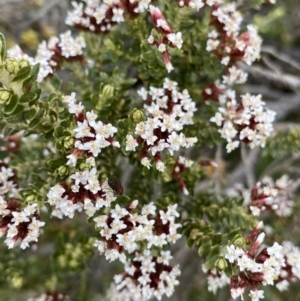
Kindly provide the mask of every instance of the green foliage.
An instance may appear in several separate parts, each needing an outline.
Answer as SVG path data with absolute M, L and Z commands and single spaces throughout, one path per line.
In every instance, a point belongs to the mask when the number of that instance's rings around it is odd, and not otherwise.
M 263 156 L 269 156 L 273 159 L 282 159 L 282 158 L 291 156 L 296 153 L 300 151 L 300 129 L 298 128 L 294 128 L 287 132 L 282 132 L 280 131 L 278 132 L 270 138 L 268 140 L 265 148 L 262 152 Z

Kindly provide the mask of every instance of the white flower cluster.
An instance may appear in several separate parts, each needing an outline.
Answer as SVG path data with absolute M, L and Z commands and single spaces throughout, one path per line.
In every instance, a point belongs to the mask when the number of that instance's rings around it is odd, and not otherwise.
M 181 49 L 183 43 L 182 36 L 181 32 L 174 33 L 171 27 L 158 7 L 151 5 L 150 4 L 149 9 L 155 29 L 162 34 L 160 41 L 154 39 L 154 38 L 151 34 L 148 39 L 148 43 L 157 47 L 158 51 L 162 53 L 162 57 L 166 67 L 167 71 L 170 72 L 174 69 L 171 63 L 169 54 L 167 46 L 180 49 Z
M 206 269 L 204 265 L 202 265 L 202 270 L 206 275 L 207 273 L 208 290 L 214 294 L 215 294 L 217 290 L 222 288 L 230 283 L 230 278 L 222 271 L 220 272 L 215 268 L 208 270 Z
M 290 194 L 294 189 L 292 180 L 289 180 L 287 175 L 283 175 L 282 177 L 278 179 L 274 182 L 270 177 L 263 178 L 261 182 L 257 183 L 255 187 L 251 190 L 251 202 L 249 203 L 249 207 L 251 211 L 254 216 L 258 216 L 262 211 L 269 210 L 274 210 L 278 216 L 287 216 L 291 215 L 294 204 L 293 200 L 290 199 Z
M 227 195 L 230 197 L 243 197 L 245 206 L 248 206 L 251 212 L 255 216 L 259 216 L 261 212 L 265 211 L 270 210 L 274 211 L 278 216 L 282 216 L 286 217 L 291 215 L 294 206 L 294 202 L 291 198 L 291 195 L 298 185 L 299 184 L 289 179 L 287 175 L 284 175 L 275 181 L 269 177 L 265 177 L 253 187 L 251 191 L 246 189 L 243 185 L 237 183 L 235 186 L 227 191 Z
M 6 57 L 7 59 L 14 58 L 18 60 L 23 59 L 27 60 L 32 66 L 33 64 L 34 66 L 35 62 L 34 58 L 30 57 L 30 56 L 23 52 L 19 45 L 16 44 L 16 45 L 9 49 L 8 49 L 6 53 Z
M 53 207 L 52 216 L 62 219 L 65 216 L 73 218 L 76 211 L 81 212 L 83 209 L 89 218 L 94 215 L 96 211 L 104 207 L 110 207 L 111 203 L 115 201 L 116 199 L 110 187 L 108 186 L 107 181 L 100 183 L 97 177 L 96 170 L 95 168 L 89 170 L 85 170 L 77 172 L 70 176 L 71 182 L 70 184 L 64 183 L 54 185 L 56 186 L 51 187 L 47 195 L 47 202 Z
M 100 121 L 96 121 L 97 116 L 93 111 L 84 113 L 84 106 L 76 101 L 76 94 L 73 92 L 70 96 L 65 96 L 64 101 L 68 106 L 69 113 L 74 114 L 77 126 L 74 130 L 75 136 L 74 148 L 70 152 L 72 153 L 66 157 L 68 158 L 67 164 L 76 167 L 77 159 L 86 157 L 85 162 L 89 167 L 85 169 L 77 171 L 69 176 L 69 183 L 60 183 L 51 188 L 47 195 L 49 204 L 53 207 L 52 215 L 62 219 L 64 215 L 73 218 L 75 212 L 85 210 L 86 214 L 90 217 L 94 215 L 96 211 L 103 207 L 109 207 L 116 198 L 112 189 L 107 182 L 101 183 L 98 178 L 95 159 L 101 151 L 101 149 L 111 145 L 116 147 L 120 147 L 119 143 L 113 140 L 113 134 L 118 130 L 110 124 L 105 125 Z
M 265 108 L 265 103 L 261 99 L 261 95 L 254 96 L 247 93 L 247 94 L 241 96 L 241 102 L 237 102 L 235 98 L 235 93 L 231 93 L 230 97 L 226 104 L 226 107 L 220 107 L 218 112 L 209 120 L 215 123 L 220 127 L 219 131 L 222 137 L 228 141 L 226 148 L 228 153 L 230 152 L 239 146 L 240 142 L 245 142 L 251 148 L 258 146 L 264 147 L 266 140 L 270 135 L 273 130 L 273 122 L 275 118 L 276 112 Z
M 151 1 L 152 0 L 134 0 L 128 1 L 112 0 L 103 0 L 105 1 L 95 0 L 92 1 L 88 0 L 84 0 L 79 3 L 72 0 L 73 11 L 69 11 L 65 22 L 68 25 L 73 26 L 79 29 L 86 30 L 96 33 L 102 32 L 103 33 L 110 31 L 112 27 L 115 23 L 120 23 L 125 21 L 124 14 L 129 13 L 134 18 L 136 14 L 141 13 L 147 10 Z
M 197 137 L 187 137 L 182 133 L 177 133 L 182 130 L 184 125 L 193 124 L 193 115 L 196 110 L 196 106 L 186 89 L 181 92 L 177 92 L 177 83 L 166 78 L 164 82 L 163 88 L 156 88 L 151 86 L 149 92 L 143 88 L 137 92 L 146 102 L 144 106 L 147 115 L 147 119 L 137 124 L 134 133 L 135 137 L 129 133 L 126 137 L 126 151 L 135 151 L 138 146 L 142 147 L 140 152 L 141 156 L 141 163 L 149 169 L 151 165 L 151 160 L 146 156 L 150 152 L 156 162 L 156 169 L 162 172 L 166 169 L 161 157 L 161 151 L 168 150 L 171 155 L 181 147 L 190 148 L 197 142 Z
M 71 31 L 67 31 L 67 32 L 60 34 L 59 37 L 52 37 L 48 42 L 44 41 L 39 45 L 35 59 L 35 63 L 40 63 L 40 69 L 37 81 L 40 82 L 45 78 L 51 74 L 60 67 L 59 65 L 62 58 L 67 60 L 73 58 L 81 57 L 83 53 L 82 49 L 86 46 L 85 42 L 82 36 L 75 37 L 74 39 L 71 35 Z
M 294 282 L 297 278 L 300 279 L 300 249 L 293 244 L 292 242 L 288 241 L 284 241 L 282 244 L 283 247 L 282 252 L 284 254 L 286 262 L 286 266 L 281 270 L 280 274 L 276 288 L 281 291 L 284 291 L 288 289 L 289 285 L 290 282 Z
M 161 251 L 159 256 L 152 256 L 149 250 L 146 250 L 142 253 L 136 253 L 134 259 L 126 264 L 124 273 L 113 277 L 116 284 L 114 291 L 110 293 L 110 300 L 118 301 L 125 300 L 140 300 L 138 301 L 148 300 L 154 297 L 161 301 L 162 296 L 165 295 L 169 297 L 173 294 L 175 286 L 179 284 L 178 280 L 176 279 L 180 274 L 179 266 L 172 267 L 168 264 L 172 257 L 169 251 Z
M 220 59 L 222 64 L 226 66 L 233 66 L 238 61 L 242 61 L 249 65 L 251 65 L 255 60 L 259 58 L 262 40 L 259 36 L 256 29 L 253 25 L 248 25 L 246 32 L 240 34 L 241 28 L 241 24 L 243 19 L 240 13 L 237 11 L 234 3 L 227 3 L 213 8 L 211 22 L 217 28 L 209 33 L 206 49 L 207 51 L 216 53 Z M 230 75 L 231 79 L 225 78 L 223 82 L 230 85 L 233 83 L 232 79 L 233 75 Z M 242 72 L 241 70 L 235 70 L 236 71 L 233 73 Z M 232 70 L 228 70 L 229 74 L 234 72 Z M 240 77 L 246 79 L 245 75 Z
M 0 237 L 6 235 L 5 243 L 9 249 L 13 248 L 16 243 L 19 244 L 22 249 L 29 247 L 29 243 L 33 242 L 37 242 L 40 231 L 40 227 L 44 226 L 45 222 L 40 221 L 39 215 L 37 213 L 37 204 L 27 205 L 25 208 L 21 209 L 21 203 L 15 200 L 5 201 L 1 195 L 0 197 Z
M 156 206 L 152 203 L 143 206 L 142 210 L 140 215 L 136 213 L 130 213 L 137 206 L 138 202 L 137 200 L 130 204 L 128 208 L 123 208 L 116 204 L 115 209 L 111 209 L 109 215 L 101 215 L 94 218 L 95 223 L 97 228 L 101 229 L 100 233 L 102 238 L 101 240 L 96 240 L 95 245 L 101 254 L 105 254 L 106 259 L 112 261 L 118 259 L 124 263 L 128 260 L 124 252 L 132 253 L 136 251 L 138 247 L 137 242 L 142 241 L 147 241 L 147 248 L 149 249 L 153 246 L 160 248 L 169 243 L 175 243 L 182 235 L 177 234 L 177 230 L 181 225 L 175 223 L 175 217 L 180 216 L 176 210 L 177 205 L 169 205 L 166 211 L 160 210 L 158 215 L 156 212 Z
M 19 244 L 22 249 L 29 247 L 29 243 L 33 242 L 37 242 L 40 231 L 40 227 L 44 226 L 45 223 L 41 221 L 37 211 L 37 204 L 28 205 L 21 209 L 21 203 L 17 198 L 19 195 L 16 182 L 16 177 L 15 172 L 4 163 L 0 161 L 1 170 L 0 173 L 0 237 L 6 236 L 5 244 L 10 248 L 13 248 L 16 243 Z
M 250 285 L 251 290 L 249 295 L 253 301 L 256 301 L 263 298 L 263 291 L 258 289 L 258 284 L 267 285 L 274 285 L 274 281 L 276 281 L 280 275 L 282 268 L 286 265 L 284 256 L 282 252 L 282 246 L 275 242 L 272 247 L 264 248 L 260 250 L 261 245 L 265 236 L 263 232 L 258 235 L 258 236 L 250 250 L 244 250 L 233 245 L 227 246 L 225 258 L 236 267 L 238 271 L 237 276 L 233 276 L 231 280 L 231 295 L 234 299 L 243 295 L 246 288 Z
M 70 96 L 65 96 L 64 101 L 68 106 L 70 114 L 75 114 L 75 118 L 77 126 L 74 130 L 76 140 L 74 144 L 75 147 L 74 152 L 67 156 L 68 160 L 67 164 L 70 165 L 75 166 L 77 162 L 78 152 L 86 154 L 89 159 L 86 160 L 92 165 L 96 164 L 95 163 L 92 157 L 97 157 L 101 151 L 101 149 L 105 148 L 111 145 L 115 147 L 120 147 L 119 142 L 113 140 L 113 135 L 117 132 L 117 128 L 110 124 L 104 124 L 100 121 L 96 121 L 97 115 L 93 111 L 84 113 L 82 104 L 76 102 L 76 94 L 73 92 Z
M 82 60 L 83 56 L 83 49 L 86 45 L 82 35 L 75 38 L 71 37 L 71 31 L 67 31 L 67 32 L 60 34 L 59 37 L 52 37 L 48 42 L 44 41 L 39 45 L 35 58 L 32 58 L 27 55 L 23 53 L 19 46 L 17 45 L 7 51 L 7 57 L 19 59 L 23 58 L 28 60 L 32 65 L 39 63 L 40 64 L 40 68 L 37 80 L 38 82 L 42 82 L 47 76 L 52 75 L 55 71 L 59 69 L 61 64 L 64 59 L 65 61 L 72 60 Z
M 2 196 L 6 195 L 11 198 L 16 197 L 18 197 L 19 193 L 18 192 L 17 186 L 14 180 L 15 174 L 11 168 L 7 166 L 6 165 L 6 164 L 1 161 L 0 162 L 0 167 L 1 165 L 0 172 L 0 196 Z

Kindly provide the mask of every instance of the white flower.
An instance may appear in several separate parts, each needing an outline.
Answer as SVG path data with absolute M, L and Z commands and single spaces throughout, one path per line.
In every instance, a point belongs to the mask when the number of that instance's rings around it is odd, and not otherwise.
M 156 163 L 156 167 L 158 171 L 163 172 L 165 169 L 165 164 L 161 161 L 157 161 Z
M 150 158 L 145 157 L 143 159 L 142 157 L 141 163 L 142 165 L 147 167 L 149 169 L 151 167 L 151 163 L 149 159 Z
M 262 290 L 254 290 L 256 291 L 251 290 L 250 291 L 249 295 L 252 300 L 253 301 L 258 301 L 259 299 L 263 299 L 264 297 L 264 291 Z
M 180 32 L 176 32 L 178 33 L 172 33 L 167 35 L 168 40 L 173 44 L 179 49 L 181 49 L 183 41 L 182 38 L 182 33 Z
M 246 253 L 241 249 L 237 247 L 233 246 L 235 245 L 229 245 L 231 246 L 226 246 L 227 251 L 225 257 L 230 263 L 234 263 L 234 261 L 235 261 L 243 255 Z
M 123 9 L 114 7 L 112 10 L 113 14 L 112 21 L 115 22 L 119 23 L 124 21 L 124 15 L 123 17 L 124 11 Z

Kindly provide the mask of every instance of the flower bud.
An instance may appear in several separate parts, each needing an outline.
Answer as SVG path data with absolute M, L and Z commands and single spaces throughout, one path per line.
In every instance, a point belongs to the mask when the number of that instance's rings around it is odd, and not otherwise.
M 69 174 L 69 170 L 67 166 L 60 166 L 57 170 L 57 174 L 58 172 L 59 176 L 63 177 Z
M 215 265 L 219 271 L 221 271 L 225 270 L 228 265 L 227 261 L 223 258 L 225 257 L 219 257 L 216 262 Z
M 237 234 L 232 240 L 232 244 L 237 247 L 241 247 L 244 246 L 245 242 L 245 239 L 239 234 Z
M 19 289 L 23 286 L 24 282 L 24 280 L 22 276 L 17 273 L 16 273 L 11 276 L 13 277 L 9 277 L 11 278 L 7 280 L 10 282 L 10 285 L 12 288 Z
M 18 72 L 19 68 L 19 64 L 17 60 L 13 58 L 11 58 L 6 62 L 5 69 L 11 74 L 16 74 Z
M 9 99 L 11 95 L 9 90 L 3 89 L 0 88 L 0 104 L 2 104 L 6 103 Z
M 28 195 L 26 198 L 26 202 L 30 204 L 36 203 L 37 201 L 36 195 L 32 194 Z
M 108 99 L 112 97 L 113 97 L 114 93 L 114 87 L 111 85 L 105 85 L 101 93 L 100 97 L 103 98 Z
M 132 116 L 132 120 L 133 120 L 135 124 L 137 124 L 142 121 L 144 120 L 144 114 L 142 110 L 134 109 L 131 115 Z
M 74 138 L 70 136 L 66 137 L 65 136 L 64 143 L 63 141 L 64 147 L 65 149 L 69 149 L 73 147 L 74 145 Z
M 30 66 L 30 64 L 27 60 L 23 59 L 22 58 L 19 62 L 19 67 L 20 69 L 26 67 Z

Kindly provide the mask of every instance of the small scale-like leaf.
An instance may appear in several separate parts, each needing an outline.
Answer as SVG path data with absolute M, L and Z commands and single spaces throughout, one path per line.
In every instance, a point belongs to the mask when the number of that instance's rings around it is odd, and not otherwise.
M 32 66 L 31 75 L 32 76 L 36 78 L 39 72 L 40 68 L 40 64 L 38 63 L 39 64 L 34 64 L 36 65 Z
M 14 95 L 10 98 L 9 102 L 7 102 L 4 108 L 4 113 L 6 114 L 10 114 L 17 108 L 19 101 L 19 99 L 17 95 L 16 94 Z
M 23 84 L 23 88 L 28 86 L 36 80 L 39 72 L 40 66 L 40 64 L 37 64 L 31 67 L 31 72 L 29 77 L 25 80 L 24 80 Z
M 10 115 L 11 116 L 16 116 L 23 113 L 25 108 L 24 106 L 19 104 L 16 108 Z
M 212 245 L 222 244 L 220 243 L 222 243 L 222 239 L 223 237 L 221 233 L 215 233 L 212 237 Z
M 33 118 L 35 119 L 31 120 L 28 126 L 28 129 L 31 130 L 35 128 L 40 124 L 41 120 L 42 119 L 37 118 Z
M 51 82 L 53 86 L 56 90 L 59 90 L 61 86 L 62 82 L 60 78 L 55 74 L 54 74 L 52 78 Z
M 37 97 L 37 94 L 34 92 L 28 92 L 26 93 L 22 96 L 21 97 L 19 101 L 21 102 L 19 103 L 28 103 L 33 100 Z
M 25 123 L 25 120 L 23 114 L 16 114 L 18 115 L 14 115 L 11 117 L 6 118 L 7 123 L 10 124 L 18 124 L 20 127 L 20 124 Z
M 63 137 L 64 135 L 64 128 L 61 126 L 59 126 L 55 128 L 54 133 L 54 137 L 59 138 Z
M 5 58 L 6 52 L 6 41 L 4 36 L 1 32 L 0 34 L 0 62 L 3 62 Z
M 46 133 L 45 134 L 44 136 L 45 140 L 49 140 L 53 138 L 54 130 L 53 129 L 48 132 Z
M 57 159 L 52 159 L 47 162 L 48 166 L 52 169 L 56 169 L 61 166 L 66 164 L 66 160 L 63 158 L 55 158 Z
M 27 66 L 22 68 L 17 72 L 17 73 L 15 77 L 13 78 L 12 82 L 16 82 L 25 80 L 30 74 L 31 70 L 31 66 Z
M 56 93 L 52 93 L 47 97 L 46 101 L 51 104 L 52 103 L 56 100 L 58 100 L 57 94 Z
M 205 256 L 209 253 L 211 246 L 211 242 L 209 241 L 206 242 L 201 244 L 201 245 L 198 250 L 198 255 L 201 257 Z
M 212 246 L 209 253 L 206 258 L 205 264 L 205 268 L 208 269 L 213 269 L 211 268 L 215 267 L 217 261 L 219 257 L 220 250 L 220 246 L 218 245 L 214 245 L 216 246 Z
M 34 108 L 32 108 L 24 112 L 24 118 L 27 120 L 31 120 L 35 117 L 36 113 L 36 109 Z
M 235 237 L 237 235 L 241 233 L 241 229 L 239 228 L 237 228 L 235 229 L 230 232 L 229 233 L 227 237 L 228 239 L 228 241 L 232 241 Z

